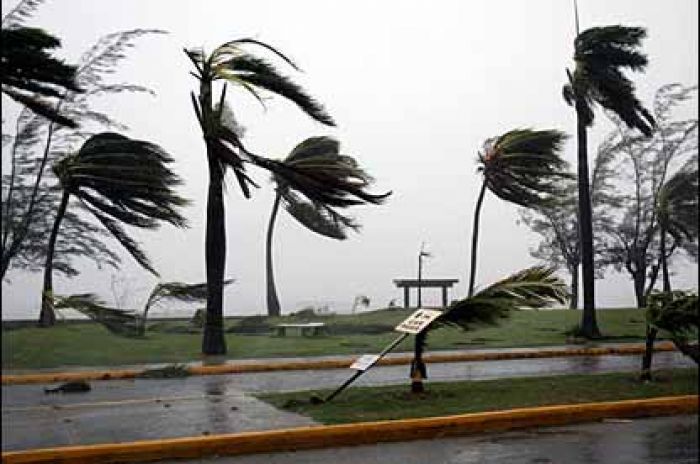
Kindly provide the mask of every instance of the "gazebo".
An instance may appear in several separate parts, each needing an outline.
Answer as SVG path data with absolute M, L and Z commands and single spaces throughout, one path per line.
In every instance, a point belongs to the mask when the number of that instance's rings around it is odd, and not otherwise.
M 409 292 L 410 288 L 435 288 L 437 287 L 442 288 L 442 306 L 447 307 L 448 298 L 447 295 L 447 289 L 451 287 L 458 282 L 458 279 L 421 279 L 420 281 L 416 279 L 394 279 L 394 284 L 399 288 L 404 288 L 404 307 L 407 308 L 410 306 L 410 294 Z

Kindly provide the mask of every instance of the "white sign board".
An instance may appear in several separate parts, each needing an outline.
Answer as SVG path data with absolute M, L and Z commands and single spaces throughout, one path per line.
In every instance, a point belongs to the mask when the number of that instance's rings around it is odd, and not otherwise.
M 405 333 L 416 334 L 420 332 L 428 326 L 433 321 L 440 316 L 443 312 L 436 310 L 422 309 L 418 309 L 406 319 L 396 326 L 394 330 Z
M 378 355 L 363 355 L 354 361 L 350 368 L 361 371 L 365 371 L 375 364 L 378 361 L 379 357 Z

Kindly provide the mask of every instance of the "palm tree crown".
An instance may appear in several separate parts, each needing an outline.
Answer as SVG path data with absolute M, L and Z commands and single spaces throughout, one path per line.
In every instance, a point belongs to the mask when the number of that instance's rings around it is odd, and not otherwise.
M 656 210 L 659 223 L 664 230 L 679 244 L 687 240 L 692 240 L 698 237 L 698 169 L 679 171 L 664 184 L 659 191 Z
M 654 118 L 642 105 L 636 97 L 634 85 L 621 70 L 627 68 L 633 71 L 643 71 L 648 63 L 646 56 L 638 50 L 642 39 L 646 37 L 646 29 L 638 27 L 626 27 L 618 25 L 591 28 L 578 35 L 574 42 L 574 58 L 576 65 L 573 74 L 569 72 L 569 83 L 563 87 L 563 97 L 569 105 L 578 104 L 584 124 L 590 128 L 594 119 L 593 104 L 597 103 L 619 115 L 629 127 L 636 128 L 649 137 L 655 124 Z
M 177 195 L 172 188 L 182 183 L 181 179 L 166 166 L 174 160 L 161 147 L 145 141 L 133 140 L 115 133 L 100 133 L 87 140 L 77 153 L 62 158 L 53 168 L 65 193 L 77 197 L 86 207 L 114 236 L 141 265 L 152 273 L 157 274 L 146 256 L 134 241 L 129 238 L 120 225 L 122 223 L 141 228 L 153 229 L 159 226 L 161 220 L 179 227 L 186 227 L 186 220 L 177 210 L 189 202 Z
M 496 138 L 487 140 L 483 152 L 479 153 L 479 171 L 483 173 L 486 187 L 501 199 L 526 207 L 533 207 L 547 202 L 550 195 L 560 190 L 559 180 L 571 177 L 566 171 L 568 165 L 558 154 L 567 135 L 555 130 L 547 130 L 515 129 Z
M 368 193 L 363 190 L 373 182 L 372 177 L 359 167 L 355 159 L 349 156 L 340 154 L 339 142 L 331 137 L 312 137 L 297 145 L 282 162 L 284 167 L 273 168 L 273 177 L 277 185 L 277 191 L 284 201 L 286 210 L 301 224 L 319 234 L 338 239 L 345 239 L 348 229 L 356 230 L 360 227 L 351 217 L 341 214 L 334 208 L 351 206 L 364 203 L 381 204 L 391 192 L 378 195 Z M 303 194 L 308 200 L 302 199 L 297 193 Z

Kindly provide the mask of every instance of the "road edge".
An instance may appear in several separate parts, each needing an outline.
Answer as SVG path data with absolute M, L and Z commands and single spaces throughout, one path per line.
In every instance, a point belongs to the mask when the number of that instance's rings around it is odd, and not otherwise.
M 431 439 L 488 432 L 494 432 L 538 426 L 554 426 L 593 421 L 609 418 L 633 418 L 697 413 L 699 403 L 697 394 L 656 398 L 514 409 L 508 410 L 447 416 L 323 426 L 316 426 L 209 436 L 166 439 L 109 444 L 88 445 L 6 452 L 2 452 L 2 464 L 85 463 L 141 462 L 168 459 L 248 454 L 346 446 L 421 439 Z
M 424 355 L 424 361 L 429 363 L 469 362 L 582 356 L 622 355 L 639 355 L 644 353 L 645 348 L 643 343 L 617 346 L 590 348 L 543 349 L 538 351 L 515 351 L 471 353 L 453 353 L 445 354 L 435 353 Z M 348 368 L 357 356 L 339 359 L 316 359 L 296 361 L 266 361 L 239 363 L 228 363 L 217 365 L 187 366 L 187 370 L 190 375 L 214 375 L 294 370 L 333 369 Z M 128 379 L 140 377 L 145 371 L 144 369 L 104 369 L 106 370 L 1 375 L 1 385 L 14 385 L 76 381 Z M 412 354 L 381 359 L 377 365 L 409 365 L 413 358 Z M 653 349 L 657 352 L 677 350 L 672 343 L 660 343 Z

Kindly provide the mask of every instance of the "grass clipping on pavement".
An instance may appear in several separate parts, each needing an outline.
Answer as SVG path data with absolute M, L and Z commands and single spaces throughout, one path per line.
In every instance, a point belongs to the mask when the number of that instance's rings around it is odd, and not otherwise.
M 682 369 L 660 370 L 654 373 L 654 382 L 640 383 L 638 373 L 618 373 L 567 375 L 545 377 L 453 382 L 429 383 L 425 394 L 410 394 L 410 384 L 394 386 L 349 388 L 327 404 L 311 404 L 310 399 L 314 394 L 323 398 L 332 390 L 319 390 L 278 394 L 259 395 L 259 398 L 279 408 L 306 415 L 319 422 L 326 424 L 334 424 L 449 415 L 561 404 L 569 404 L 694 394 L 698 393 L 698 369 Z

